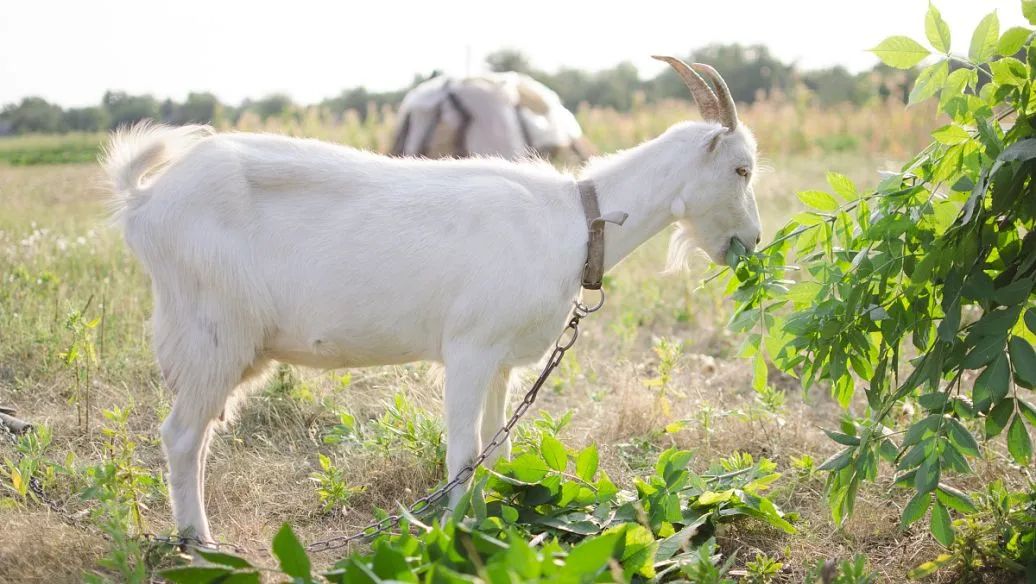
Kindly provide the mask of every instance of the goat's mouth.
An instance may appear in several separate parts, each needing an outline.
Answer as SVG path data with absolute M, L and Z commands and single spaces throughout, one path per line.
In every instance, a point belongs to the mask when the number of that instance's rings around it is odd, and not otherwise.
M 730 268 L 735 268 L 743 258 L 747 257 L 749 253 L 748 248 L 737 236 L 731 238 L 723 255 L 726 263 Z

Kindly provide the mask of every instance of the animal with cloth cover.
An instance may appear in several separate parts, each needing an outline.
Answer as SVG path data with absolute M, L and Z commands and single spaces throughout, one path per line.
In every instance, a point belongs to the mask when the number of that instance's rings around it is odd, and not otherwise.
M 678 264 L 696 246 L 719 262 L 734 238 L 750 250 L 759 242 L 760 224 L 752 187 L 757 148 L 751 132 L 740 123 L 725 83 L 711 67 L 660 57 L 676 69 L 691 91 L 706 121 L 677 123 L 658 137 L 625 151 L 592 160 L 574 177 L 541 162 L 480 159 L 438 161 L 388 157 L 317 141 L 244 133 L 215 134 L 209 127 L 138 126 L 113 134 L 103 164 L 112 183 L 114 212 L 128 245 L 150 273 L 154 298 L 153 346 L 164 380 L 177 397 L 160 430 L 168 462 L 172 507 L 180 533 L 213 542 L 204 506 L 204 465 L 213 430 L 250 387 L 260 382 L 274 361 L 321 368 L 359 367 L 431 360 L 444 363 L 448 474 L 453 477 L 505 421 L 509 380 L 515 368 L 536 362 L 552 344 L 577 294 L 587 249 L 587 226 L 575 179 L 594 182 L 602 215 L 629 213 L 624 226 L 607 226 L 604 268 L 609 268 L 675 221 L 669 263 Z M 451 505 L 463 493 L 451 492 Z

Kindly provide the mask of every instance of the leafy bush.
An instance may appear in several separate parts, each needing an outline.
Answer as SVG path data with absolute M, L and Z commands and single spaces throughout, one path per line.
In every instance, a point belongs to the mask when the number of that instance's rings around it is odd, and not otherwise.
M 875 479 L 882 459 L 896 466 L 898 483 L 916 492 L 901 516 L 904 527 L 922 518 L 929 509 L 931 534 L 945 547 L 955 545 L 954 514 L 982 522 L 972 497 L 947 484 L 953 475 L 973 472 L 968 459 L 983 455 L 979 439 L 991 440 L 1005 433 L 1008 455 L 1019 465 L 1029 465 L 1033 455 L 1029 426 L 1036 423 L 1036 410 L 1027 391 L 1036 388 L 1036 289 L 1036 181 L 1036 141 L 1032 99 L 1036 49 L 1030 29 L 1014 27 L 1000 35 L 996 13 L 984 17 L 973 34 L 968 58 L 949 55 L 950 30 L 933 5 L 925 21 L 928 39 L 940 58 L 923 69 L 909 97 L 912 104 L 938 97 L 938 107 L 952 122 L 932 132 L 935 141 L 871 191 L 861 192 L 849 179 L 833 172 L 827 176 L 832 190 L 798 193 L 809 208 L 779 230 L 773 244 L 737 263 L 729 288 L 739 304 L 731 326 L 747 335 L 746 352 L 762 365 L 767 357 L 778 369 L 802 379 L 804 388 L 826 383 L 839 403 L 848 407 L 859 388 L 866 394 L 865 413 L 827 435 L 844 448 L 819 467 L 829 472 L 827 491 L 834 519 L 841 524 L 851 513 L 860 481 Z M 890 67 L 911 68 L 932 52 L 907 37 L 891 37 L 873 50 Z M 1004 548 L 998 564 L 1035 573 L 1033 526 L 1030 522 L 1011 549 Z M 920 406 L 908 427 L 897 428 L 895 415 L 908 400 Z M 1036 3 L 1028 0 L 1022 4 L 1031 24 L 1036 17 Z
M 633 489 L 620 489 L 598 466 L 598 451 L 594 444 L 576 452 L 565 447 L 550 431 L 542 430 L 539 445 L 519 445 L 512 460 L 499 462 L 494 470 L 480 469 L 472 488 L 443 525 L 409 516 L 398 532 L 378 537 L 369 551 L 351 553 L 321 576 L 331 582 L 429 581 L 444 582 L 469 582 L 472 575 L 494 582 L 580 582 L 650 578 L 665 581 L 683 578 L 721 583 L 731 560 L 719 565 L 720 557 L 712 537 L 718 524 L 751 517 L 782 531 L 795 532 L 789 520 L 764 493 L 779 477 L 772 462 L 740 454 L 715 464 L 699 476 L 688 469 L 692 453 L 673 449 L 661 453 L 650 476 L 636 480 Z M 232 575 L 245 581 L 260 570 L 235 555 L 202 553 L 214 566 L 173 568 L 162 574 L 172 582 L 215 582 Z M 313 582 L 311 562 L 287 525 L 274 538 L 272 549 L 280 562 L 280 571 L 300 582 Z

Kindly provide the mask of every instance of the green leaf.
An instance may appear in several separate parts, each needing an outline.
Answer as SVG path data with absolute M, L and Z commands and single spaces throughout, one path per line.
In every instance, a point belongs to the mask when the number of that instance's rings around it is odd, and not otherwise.
M 224 567 L 196 566 L 187 566 L 183 567 L 172 568 L 161 571 L 162 577 L 171 582 L 178 584 L 206 584 L 219 581 L 222 578 L 232 573 L 231 569 Z
M 916 490 L 921 493 L 931 492 L 937 486 L 940 475 L 940 467 L 937 459 L 930 458 L 920 465 L 915 476 L 914 485 Z
M 917 493 L 913 496 L 904 509 L 901 518 L 901 524 L 904 529 L 924 516 L 931 503 L 932 498 L 931 493 Z
M 953 543 L 954 537 L 954 531 L 947 511 L 943 505 L 937 500 L 932 509 L 931 520 L 931 531 L 936 540 L 944 546 L 948 547 Z
M 1024 315 L 1024 321 L 1026 325 L 1030 332 L 1036 334 L 1036 308 L 1029 308 Z
M 573 576 L 575 582 L 593 581 L 595 575 L 601 572 L 607 565 L 612 556 L 621 535 L 620 531 L 609 531 L 599 536 L 587 538 L 570 550 L 565 563 L 564 574 Z
M 567 465 L 567 457 L 565 448 L 559 440 L 548 434 L 544 434 L 541 443 L 541 455 L 549 467 L 557 471 L 564 471 Z
M 1014 411 L 1014 399 L 1004 399 L 994 406 L 987 415 L 985 421 L 985 436 L 987 439 L 992 438 L 1000 434 L 1007 425 Z
M 383 540 L 376 544 L 372 568 L 375 574 L 382 579 L 400 582 L 418 582 L 407 562 L 406 557 L 400 550 L 393 548 L 387 541 Z
M 945 566 L 957 560 L 954 554 L 940 554 L 936 559 L 925 562 L 910 570 L 907 574 L 908 579 L 913 580 L 918 580 L 923 579 L 933 574 Z
M 1032 31 L 1023 27 L 1012 27 L 1003 33 L 997 45 L 997 52 L 1003 56 L 1012 56 L 1022 49 L 1025 45 Z
M 1032 454 L 1032 443 L 1022 416 L 1015 415 L 1008 430 L 1007 440 L 1008 450 L 1014 460 L 1019 464 L 1028 464 Z
M 988 363 L 996 357 L 1003 355 L 1003 350 L 1006 343 L 1006 337 L 999 334 L 993 334 L 986 336 L 981 336 L 974 339 L 974 344 L 962 363 L 963 367 L 967 369 L 977 369 Z M 1007 372 L 1006 363 L 1003 370 Z
M 935 49 L 943 53 L 949 53 L 951 44 L 951 36 L 949 28 L 934 5 L 930 4 L 926 15 L 925 24 L 926 35 L 929 41 Z
M 826 179 L 828 183 L 835 192 L 837 194 L 847 201 L 852 201 L 858 199 L 860 195 L 855 185 L 852 180 L 843 174 L 829 171 L 826 175 Z
M 802 191 L 797 193 L 797 197 L 806 205 L 822 211 L 835 211 L 839 206 L 835 198 L 826 192 L 815 190 Z
M 312 582 L 311 564 L 305 550 L 293 532 L 289 524 L 285 523 L 275 536 L 272 545 L 272 551 L 279 561 L 281 571 L 290 576 L 301 579 L 305 582 Z
M 821 471 L 836 471 L 841 469 L 848 465 L 855 447 L 848 447 L 828 458 L 818 469 Z
M 1009 342 L 1009 352 L 1011 359 L 1011 364 L 1014 372 L 1015 380 L 1021 385 L 1030 389 L 1036 388 L 1036 351 L 1030 343 L 1022 337 L 1013 336 Z
M 946 417 L 945 419 L 949 432 L 948 432 L 951 439 L 961 451 L 970 456 L 976 457 L 980 454 L 977 442 L 971 433 L 957 420 L 951 417 Z
M 654 559 L 658 544 L 650 530 L 642 525 L 631 524 L 626 527 L 624 547 L 620 561 L 624 569 L 624 573 L 628 578 L 637 573 L 646 578 L 655 578 Z
M 909 105 L 919 103 L 933 96 L 941 90 L 945 85 L 949 71 L 949 66 L 948 61 L 944 59 L 923 69 L 916 81 L 910 93 L 908 100 Z
M 598 450 L 595 444 L 591 444 L 580 451 L 576 459 L 576 475 L 585 481 L 592 482 L 597 471 L 599 460 Z
M 986 411 L 991 406 L 1002 400 L 1008 394 L 1010 382 L 1010 371 L 1008 362 L 1005 356 L 1001 351 L 997 356 L 981 374 L 976 378 L 972 397 L 976 407 L 980 411 Z
M 196 552 L 204 559 L 211 563 L 234 568 L 253 568 L 253 565 L 247 560 L 238 556 L 226 553 L 213 551 L 207 551 L 197 548 Z
M 946 484 L 940 483 L 937 488 L 936 495 L 939 501 L 945 506 L 956 510 L 962 513 L 977 513 L 977 508 L 969 496 L 961 491 Z
M 833 431 L 830 431 L 825 429 L 824 432 L 829 438 L 838 443 L 847 446 L 857 446 L 861 443 L 859 437 Z
M 982 63 L 988 60 L 994 55 L 996 48 L 999 35 L 999 21 L 995 11 L 983 17 L 973 34 L 969 50 L 969 59 L 977 64 Z
M 964 129 L 957 125 L 951 124 L 942 127 L 932 132 L 932 137 L 940 143 L 948 145 L 954 145 L 966 142 L 971 139 L 971 135 Z
M 1036 25 L 1036 0 L 1022 0 L 1022 10 L 1024 17 L 1028 20 L 1030 24 Z
M 766 386 L 768 379 L 768 370 L 763 351 L 758 351 L 753 361 L 753 371 L 752 388 L 756 391 L 762 391 Z
M 996 290 L 993 295 L 993 299 L 1000 304 L 1007 306 L 1013 306 L 1022 303 L 1028 296 L 1033 286 L 1033 281 L 1027 278 L 1022 278 Z
M 710 506 L 729 501 L 734 495 L 734 489 L 729 489 L 721 492 L 710 491 L 706 491 L 701 494 L 696 502 L 696 506 Z
M 913 67 L 930 54 L 930 51 L 915 41 L 905 36 L 894 36 L 886 39 L 869 51 L 873 53 L 887 65 L 898 69 L 908 69 Z

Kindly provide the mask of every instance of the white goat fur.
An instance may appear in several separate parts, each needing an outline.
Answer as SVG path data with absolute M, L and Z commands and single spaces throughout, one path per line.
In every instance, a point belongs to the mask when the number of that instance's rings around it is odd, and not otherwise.
M 244 383 L 259 378 L 272 360 L 322 368 L 357 367 L 431 360 L 444 363 L 448 473 L 453 476 L 503 423 L 507 404 L 507 379 L 514 368 L 536 362 L 552 344 L 576 296 L 586 252 L 587 227 L 573 177 L 543 163 L 480 159 L 438 161 L 388 157 L 312 140 L 243 133 L 214 134 L 208 127 L 140 126 L 113 134 L 104 163 L 115 193 L 115 214 L 129 246 L 151 273 L 154 299 L 154 350 L 167 385 L 178 396 L 161 430 L 169 464 L 173 509 L 179 530 L 212 541 L 203 503 L 204 463 L 212 430 Z M 680 223 L 673 249 L 685 249 L 692 240 L 714 259 L 722 258 L 732 236 L 753 247 L 761 229 L 750 180 L 736 171 L 754 169 L 756 148 L 752 134 L 741 125 L 732 133 L 715 123 L 685 122 L 630 150 L 591 161 L 580 175 L 596 182 L 602 213 L 629 212 L 626 225 L 606 227 L 607 269 L 675 220 Z
M 494 156 L 513 159 L 529 155 L 529 149 L 542 154 L 558 149 L 576 148 L 575 143 L 582 139 L 582 130 L 574 115 L 564 107 L 559 96 L 546 86 L 526 75 L 513 72 L 504 72 L 465 78 L 436 77 L 417 86 L 406 95 L 399 109 L 400 120 L 409 116 L 402 154 L 414 156 L 421 154 L 422 142 L 431 124 L 436 123 L 435 109 L 440 108 L 441 114 L 425 154 L 434 157 L 453 156 L 462 116 L 447 99 L 447 91 L 452 91 L 472 118 L 465 140 L 469 156 Z M 524 124 L 531 144 L 527 144 L 520 124 Z

